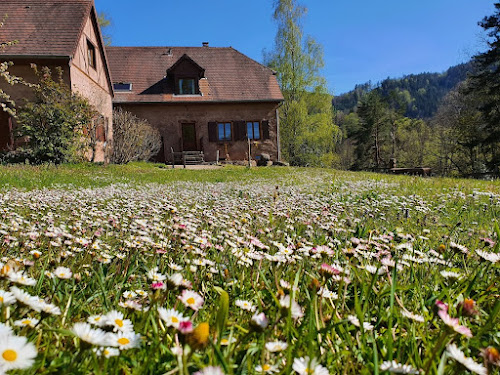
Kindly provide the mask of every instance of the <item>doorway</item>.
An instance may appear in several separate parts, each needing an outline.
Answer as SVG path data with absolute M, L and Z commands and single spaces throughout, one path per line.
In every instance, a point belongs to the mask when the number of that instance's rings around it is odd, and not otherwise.
M 195 128 L 195 123 L 183 123 L 182 126 L 182 139 L 183 151 L 197 151 L 196 133 Z
M 12 120 L 10 115 L 6 112 L 0 109 L 0 151 L 6 151 L 12 148 L 13 144 L 12 133 Z

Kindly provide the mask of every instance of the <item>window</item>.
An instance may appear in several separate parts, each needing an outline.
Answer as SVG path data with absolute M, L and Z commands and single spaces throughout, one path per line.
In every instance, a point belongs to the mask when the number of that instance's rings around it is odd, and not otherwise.
M 131 91 L 132 89 L 132 83 L 114 83 L 113 86 L 114 90 L 117 91 Z
M 218 123 L 218 131 L 217 135 L 219 141 L 230 141 L 232 140 L 231 131 L 231 123 Z
M 94 45 L 88 40 L 87 39 L 87 44 L 88 60 L 89 66 L 90 66 L 95 69 L 96 67 L 96 50 Z
M 196 94 L 196 90 L 195 79 L 191 78 L 183 78 L 178 80 L 178 94 L 181 95 L 194 95 Z
M 247 122 L 247 135 L 248 139 L 253 140 L 258 140 L 261 138 L 260 133 L 260 123 L 258 122 Z

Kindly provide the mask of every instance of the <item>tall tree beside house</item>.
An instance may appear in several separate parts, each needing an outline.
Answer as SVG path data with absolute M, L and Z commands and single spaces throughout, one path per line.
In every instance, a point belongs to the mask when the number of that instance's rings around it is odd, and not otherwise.
M 484 121 L 484 127 L 483 132 L 488 135 L 484 140 L 483 145 L 491 149 L 492 156 L 488 163 L 490 170 L 500 174 L 500 2 L 496 2 L 494 14 L 483 19 L 479 24 L 487 33 L 487 44 L 489 48 L 486 52 L 476 55 L 474 58 L 475 66 L 478 71 L 469 78 L 469 89 L 467 92 L 476 97 L 480 97 L 482 102 L 480 108 Z
M 298 4 L 296 0 L 276 0 L 275 5 L 274 18 L 278 26 L 274 50 L 265 56 L 266 63 L 272 68 L 277 71 L 277 75 L 285 100 L 280 110 L 281 144 L 284 157 L 293 165 L 315 165 L 332 166 L 336 161 L 335 146 L 341 134 L 339 129 L 333 122 L 331 99 L 326 88 L 326 80 L 319 74 L 323 66 L 323 49 L 313 38 L 304 36 L 302 25 L 302 21 L 307 11 L 305 7 Z

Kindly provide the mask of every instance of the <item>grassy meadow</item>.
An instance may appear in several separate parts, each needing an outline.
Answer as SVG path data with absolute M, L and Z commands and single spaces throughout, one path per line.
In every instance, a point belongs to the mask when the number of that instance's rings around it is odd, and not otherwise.
M 173 170 L 156 165 L 136 163 L 124 166 L 77 165 L 0 167 L 0 373 L 19 374 L 310 374 L 500 374 L 500 346 L 500 181 L 490 181 L 426 178 L 343 172 L 323 169 L 227 167 L 215 170 Z

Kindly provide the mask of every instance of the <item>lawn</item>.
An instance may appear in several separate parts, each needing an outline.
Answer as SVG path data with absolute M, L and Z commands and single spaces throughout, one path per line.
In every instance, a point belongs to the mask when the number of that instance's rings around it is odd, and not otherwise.
M 137 163 L 124 166 L 77 165 L 0 167 L 0 372 L 27 374 L 321 374 L 499 374 L 500 354 L 499 250 L 500 182 L 412 177 L 285 167 L 252 168 L 230 167 L 214 170 L 172 170 L 159 165 Z

